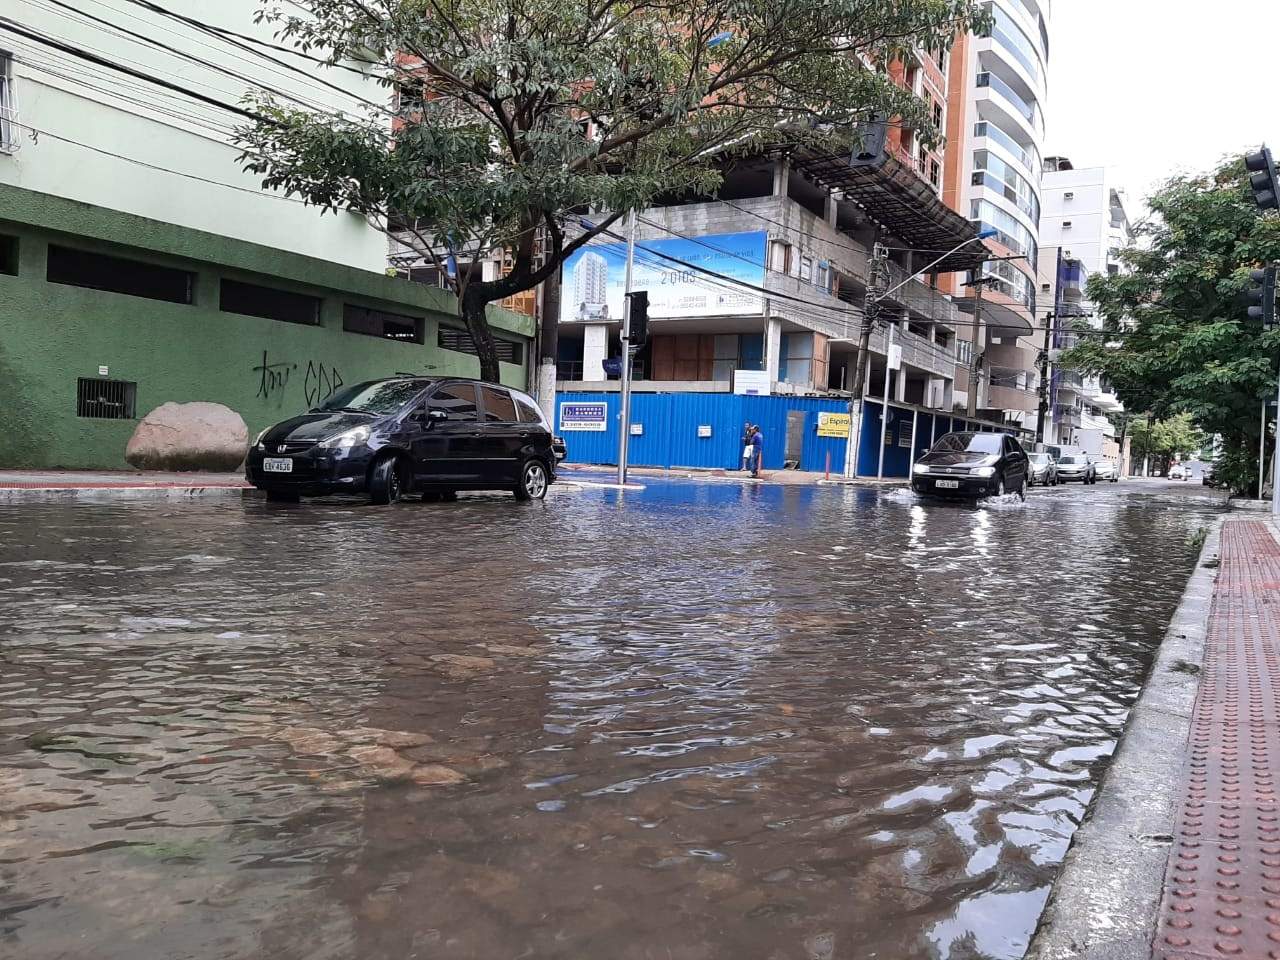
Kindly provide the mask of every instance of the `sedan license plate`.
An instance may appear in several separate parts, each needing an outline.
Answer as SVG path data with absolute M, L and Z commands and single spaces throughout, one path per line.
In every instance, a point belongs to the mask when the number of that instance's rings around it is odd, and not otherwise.
M 264 472 L 279 473 L 292 473 L 293 463 L 292 458 L 264 458 L 263 463 L 263 468 Z
M 936 481 L 936 487 L 940 489 L 959 489 L 959 481 L 953 480 L 943 480 L 941 479 Z

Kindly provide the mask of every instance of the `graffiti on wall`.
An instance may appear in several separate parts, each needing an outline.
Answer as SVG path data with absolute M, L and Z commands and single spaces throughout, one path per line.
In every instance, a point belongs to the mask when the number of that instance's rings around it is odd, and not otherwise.
M 276 400 L 282 403 L 292 377 L 299 370 L 299 363 L 288 361 L 271 361 L 268 350 L 263 350 L 260 363 L 251 369 L 258 382 L 256 397 L 267 401 Z M 313 407 L 324 402 L 345 384 L 337 367 L 308 359 L 302 383 L 303 394 L 307 407 Z
M 308 361 L 304 382 L 304 390 L 308 406 L 312 407 L 325 401 L 345 384 L 336 366 L 325 367 L 323 363 L 318 364 L 312 361 Z

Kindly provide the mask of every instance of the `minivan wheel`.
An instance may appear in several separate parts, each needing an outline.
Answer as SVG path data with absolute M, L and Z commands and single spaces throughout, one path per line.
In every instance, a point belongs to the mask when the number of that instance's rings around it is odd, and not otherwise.
M 394 457 L 386 457 L 375 464 L 370 474 L 369 489 L 371 503 L 383 505 L 397 502 L 404 491 L 404 481 L 398 460 Z
M 1001 476 L 998 481 L 996 496 L 1001 497 L 1005 495 L 1006 491 L 1006 485 L 1003 476 Z
M 540 460 L 532 459 L 525 462 L 521 468 L 517 485 L 514 491 L 516 499 L 524 501 L 541 499 L 545 497 L 548 486 L 548 475 L 546 466 Z

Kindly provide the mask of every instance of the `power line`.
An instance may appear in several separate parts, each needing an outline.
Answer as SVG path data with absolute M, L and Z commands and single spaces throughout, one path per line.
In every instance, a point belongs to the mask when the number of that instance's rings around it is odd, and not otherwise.
M 101 66 L 106 67 L 187 96 L 198 101 L 227 111 L 250 120 L 274 124 L 272 120 L 240 106 L 224 102 L 204 94 L 116 63 L 108 59 L 71 44 L 30 31 L 8 18 L 0 17 L 0 26 L 4 29 L 38 43 L 47 45 L 76 57 Z
M 321 105 L 267 85 L 243 74 L 183 50 L 171 47 L 151 37 L 92 14 L 78 10 L 61 0 L 43 0 L 59 8 L 69 11 L 86 20 L 143 44 L 156 48 L 173 57 L 191 62 L 217 73 L 233 78 L 254 88 L 263 89 L 306 108 L 324 113 L 333 113 Z
M 305 200 L 270 191 L 223 182 L 176 170 L 108 150 L 67 137 L 14 119 L 6 122 L 36 135 L 49 138 L 156 171 L 174 175 L 216 186 L 252 194 L 257 196 L 303 204 L 307 206 L 312 206 Z

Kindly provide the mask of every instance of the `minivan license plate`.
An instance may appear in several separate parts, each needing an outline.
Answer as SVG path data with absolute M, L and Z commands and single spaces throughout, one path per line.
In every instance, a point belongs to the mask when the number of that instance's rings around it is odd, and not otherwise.
M 266 472 L 279 473 L 292 473 L 293 462 L 291 458 L 264 458 L 263 463 L 263 469 Z
M 959 481 L 953 480 L 938 480 L 936 483 L 936 487 L 940 489 L 959 489 Z

